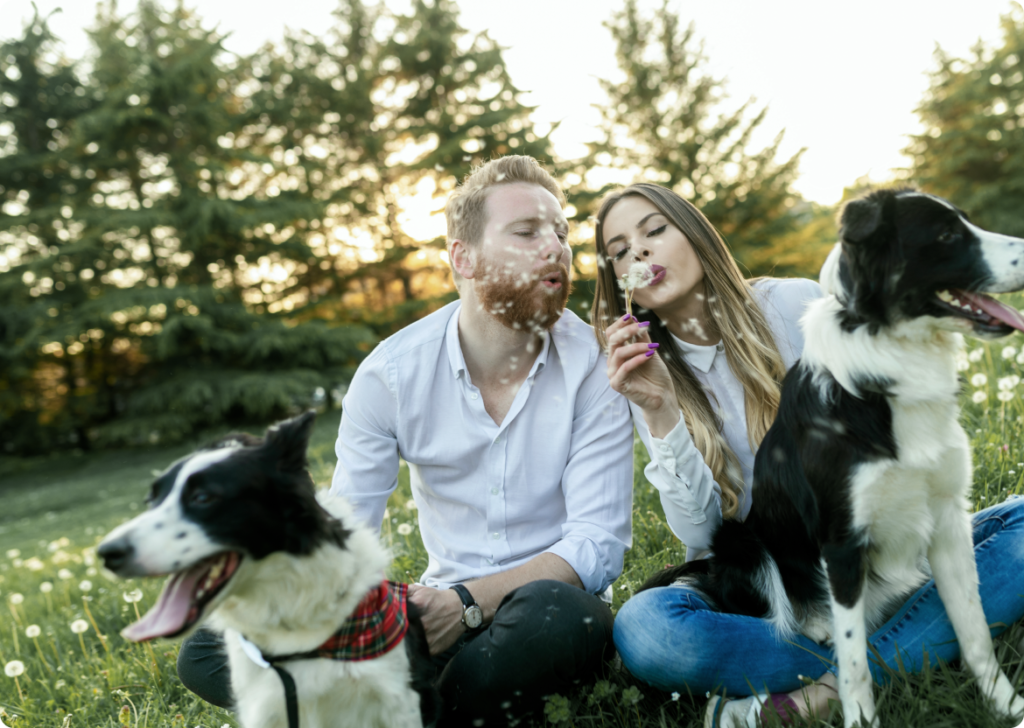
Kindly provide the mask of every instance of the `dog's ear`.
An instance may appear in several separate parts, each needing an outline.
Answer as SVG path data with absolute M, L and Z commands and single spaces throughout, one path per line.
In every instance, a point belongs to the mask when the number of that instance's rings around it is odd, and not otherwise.
M 839 236 L 841 241 L 845 243 L 857 244 L 866 240 L 874 235 L 883 224 L 885 208 L 884 198 L 880 199 L 877 195 L 854 199 L 847 203 L 840 214 Z
M 316 415 L 315 410 L 310 410 L 302 414 L 271 426 L 267 431 L 264 442 L 264 449 L 273 455 L 280 471 L 302 471 L 307 467 L 306 452 Z

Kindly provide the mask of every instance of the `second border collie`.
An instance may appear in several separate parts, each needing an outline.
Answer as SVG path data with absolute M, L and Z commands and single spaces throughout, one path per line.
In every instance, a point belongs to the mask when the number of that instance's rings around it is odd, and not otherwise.
M 1024 703 L 998 665 L 979 597 L 967 497 L 972 483 L 971 452 L 966 434 L 958 422 L 960 385 L 954 360 L 966 335 L 993 339 L 1024 328 L 1022 314 L 984 294 L 1024 289 L 1024 240 L 988 232 L 970 223 L 964 213 L 943 199 L 908 189 L 877 191 L 847 204 L 840 217 L 840 240 L 822 269 L 823 298 L 810 305 L 802 321 L 806 342 L 802 358 L 784 380 L 778 417 L 762 442 L 755 459 L 753 505 L 746 522 L 725 521 L 712 539 L 713 557 L 667 570 L 651 578 L 643 588 L 681 583 L 697 590 L 719 610 L 769 619 L 783 637 L 798 631 L 817 641 L 834 640 L 839 669 L 839 689 L 847 728 L 863 720 L 877 725 L 867 654 L 867 634 L 932 575 L 959 641 L 962 655 L 994 709 L 1005 716 L 1024 714 Z
M 425 633 L 414 605 L 405 599 L 404 585 L 391 585 L 382 580 L 388 557 L 375 535 L 355 522 L 343 499 L 326 497 L 322 506 L 306 466 L 306 450 L 315 414 L 310 412 L 269 428 L 264 438 L 233 434 L 172 464 L 151 486 L 148 511 L 115 529 L 97 548 L 107 567 L 122 576 L 170 575 L 158 602 L 141 620 L 122 630 L 127 640 L 138 641 L 187 634 L 204 620 L 224 634 L 237 713 L 243 728 L 319 728 L 416 728 L 435 724 L 439 707 Z

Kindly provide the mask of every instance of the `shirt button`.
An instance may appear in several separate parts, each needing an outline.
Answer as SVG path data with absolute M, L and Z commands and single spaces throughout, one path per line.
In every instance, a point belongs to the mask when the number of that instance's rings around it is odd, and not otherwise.
M 495 438 L 494 443 L 496 444 L 500 443 L 501 439 L 500 435 Z
M 496 532 L 492 534 L 492 538 L 495 540 L 501 539 L 500 538 L 500 533 Z
M 499 493 L 499 489 L 496 487 L 492 487 L 491 492 L 492 495 L 496 495 Z
M 474 400 L 478 399 L 479 395 L 475 392 L 473 392 L 472 394 L 471 392 L 470 398 Z
M 724 350 L 724 344 L 719 342 L 716 346 L 717 353 L 718 352 L 723 352 Z

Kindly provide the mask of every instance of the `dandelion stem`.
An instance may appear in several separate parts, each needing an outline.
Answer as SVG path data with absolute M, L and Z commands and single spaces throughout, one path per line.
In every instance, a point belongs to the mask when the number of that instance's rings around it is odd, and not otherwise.
M 19 697 L 20 702 L 24 705 L 25 698 L 20 687 L 20 683 L 18 680 L 17 676 L 15 676 L 14 679 L 17 689 Z
M 88 601 L 85 596 L 82 598 L 85 613 L 95 632 L 100 641 L 102 646 L 109 656 L 110 654 L 110 650 L 107 644 L 106 638 L 100 631 L 88 606 Z
M 53 674 L 53 668 L 49 664 L 45 657 L 37 638 L 32 638 L 35 645 L 39 654 L 40 659 L 47 671 L 51 674 Z
M 89 656 L 86 648 L 83 637 L 81 633 L 79 633 L 78 636 L 83 654 L 83 655 L 87 660 Z
M 21 627 L 22 622 L 20 617 L 14 604 L 8 601 L 8 605 L 15 621 Z

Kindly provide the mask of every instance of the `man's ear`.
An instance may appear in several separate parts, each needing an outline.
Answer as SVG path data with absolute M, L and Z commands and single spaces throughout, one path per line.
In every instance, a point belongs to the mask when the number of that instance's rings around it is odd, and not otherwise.
M 456 239 L 449 244 L 448 249 L 449 258 L 453 269 L 461 276 L 466 279 L 472 279 L 475 275 L 476 251 L 464 241 Z

